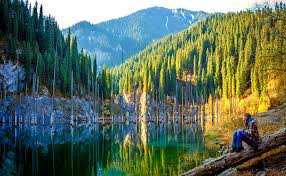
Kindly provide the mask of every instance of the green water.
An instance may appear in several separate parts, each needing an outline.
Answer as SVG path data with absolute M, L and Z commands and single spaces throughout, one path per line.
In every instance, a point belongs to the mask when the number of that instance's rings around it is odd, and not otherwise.
M 83 126 L 75 128 L 68 126 L 56 126 L 52 128 L 49 126 L 34 126 L 22 125 L 17 127 L 13 126 L 2 125 L 1 134 L 2 134 L 0 152 L 2 165 L 9 160 L 13 163 L 15 172 L 22 175 L 105 175 L 177 175 L 192 168 L 201 164 L 204 159 L 218 156 L 217 149 L 207 146 L 208 139 L 204 138 L 204 130 L 198 124 L 181 126 L 177 125 L 169 125 L 157 127 L 153 124 L 146 125 L 145 129 L 131 125 L 115 124 L 102 126 L 101 125 Z M 12 159 L 9 159 L 11 152 L 16 156 Z

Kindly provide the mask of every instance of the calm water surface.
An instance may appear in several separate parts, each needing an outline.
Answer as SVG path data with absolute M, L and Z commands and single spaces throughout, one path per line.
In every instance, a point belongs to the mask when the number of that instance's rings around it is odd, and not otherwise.
M 153 124 L 144 124 L 137 127 L 132 124 L 126 125 L 122 124 L 104 125 L 80 126 L 73 128 L 67 125 L 52 126 L 23 125 L 15 126 L 4 124 L 0 127 L 1 136 L 0 138 L 1 144 L 0 148 L 2 173 L 14 172 L 23 175 L 57 175 L 61 176 L 66 175 L 126 175 L 177 175 L 203 163 L 201 162 L 210 157 L 218 157 L 217 149 L 208 146 L 208 139 L 204 137 L 204 128 L 197 124 L 181 126 L 177 125 L 168 125 L 157 127 Z

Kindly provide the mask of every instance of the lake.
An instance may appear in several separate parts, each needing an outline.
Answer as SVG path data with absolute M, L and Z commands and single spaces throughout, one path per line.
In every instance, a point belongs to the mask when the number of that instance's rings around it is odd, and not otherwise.
M 114 124 L 100 125 L 96 124 L 89 126 L 84 125 L 73 127 L 66 125 L 47 126 L 27 125 L 22 124 L 17 126 L 7 124 L 3 124 L 0 128 L 1 135 L 0 139 L 1 143 L 0 150 L 1 169 L 0 174 L 15 173 L 22 175 L 129 175 L 177 175 L 201 164 L 206 159 L 219 156 L 218 149 L 206 144 L 209 142 L 205 135 L 206 128 L 199 123 L 180 125 L 162 125 L 158 127 L 153 123 L 137 125 L 131 124 L 128 125 L 120 123 Z

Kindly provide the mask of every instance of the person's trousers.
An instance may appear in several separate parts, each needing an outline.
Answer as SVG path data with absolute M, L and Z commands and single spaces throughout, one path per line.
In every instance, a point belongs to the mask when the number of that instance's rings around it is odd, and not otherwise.
M 239 148 L 243 147 L 242 146 L 242 141 L 243 141 L 249 145 L 252 146 L 254 145 L 253 141 L 247 138 L 245 132 L 241 130 L 238 130 L 234 132 L 233 136 L 232 147 Z

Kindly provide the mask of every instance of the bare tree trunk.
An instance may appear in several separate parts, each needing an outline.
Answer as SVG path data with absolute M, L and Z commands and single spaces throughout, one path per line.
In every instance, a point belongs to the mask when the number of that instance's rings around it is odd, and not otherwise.
M 167 96 L 165 96 L 164 101 L 164 109 L 165 121 L 164 121 L 166 124 L 167 120 L 167 112 L 166 108 L 167 100 Z
M 100 94 L 99 87 L 99 83 L 97 83 L 98 89 L 97 88 L 98 98 L 98 105 L 100 101 Z M 100 105 L 99 108 L 97 121 L 99 121 L 99 115 L 101 107 Z
M 185 120 L 186 122 L 189 121 L 189 85 L 186 81 L 185 88 Z
M 193 94 L 192 90 L 193 92 L 192 88 L 193 90 L 191 79 L 190 82 L 190 103 L 189 107 L 192 112 L 190 112 L 190 122 L 192 120 L 193 116 L 193 103 L 192 105 L 193 99 Z
M 183 94 L 184 90 L 183 84 L 182 83 L 181 97 L 182 98 L 181 103 L 181 122 L 183 125 L 184 121 L 184 92 Z
M 113 81 L 111 77 L 111 88 L 110 103 L 110 115 L 111 121 L 113 124 Z M 135 113 L 135 109 L 134 107 L 134 111 Z M 134 103 L 135 105 L 135 102 Z
M 102 123 L 105 124 L 104 113 L 104 103 L 103 92 L 101 98 L 102 96 Z
M 217 121 L 219 118 L 219 114 L 218 101 L 218 95 L 216 95 L 216 115 Z
M 36 82 L 36 76 L 37 75 L 33 74 L 33 78 L 32 89 L 33 105 L 33 117 L 32 124 L 35 124 L 36 114 L 36 109 L 35 96 Z
M 178 90 L 177 79 L 176 82 L 176 87 L 175 92 L 176 90 L 175 97 L 175 109 L 176 107 L 175 118 L 177 119 L 175 119 L 177 122 L 178 112 L 178 104 L 177 100 L 178 96 L 178 92 L 177 88 Z
M 200 104 L 199 100 L 198 89 L 198 87 L 196 87 L 196 100 L 195 104 L 196 108 L 195 107 L 196 115 L 195 121 L 198 121 L 199 119 L 199 102 Z
M 192 106 L 191 110 L 192 108 L 191 116 L 192 118 L 191 119 L 192 123 L 195 121 L 196 117 L 195 102 L 193 101 L 195 101 L 194 97 L 192 100 Z
M 157 123 L 156 124 L 158 129 L 159 123 L 159 108 L 160 110 L 159 103 L 159 98 L 157 90 L 156 92 L 156 106 L 157 110 L 156 115 L 157 118 L 156 119 Z
M 214 90 L 212 87 L 212 91 L 211 104 L 211 112 L 212 120 L 212 124 L 214 121 L 214 99 L 215 97 Z
M 136 89 L 134 89 L 134 118 L 136 119 L 137 116 L 136 111 Z
M 16 64 L 17 70 L 17 96 L 19 103 L 21 103 L 20 99 L 21 97 L 20 92 L 19 88 L 20 90 L 19 81 L 19 52 L 15 51 L 17 52 L 17 66 Z M 16 115 L 15 124 L 16 126 L 17 124 L 17 117 Z M 20 115 L 19 113 L 18 115 Z
M 74 125 L 74 110 L 73 103 L 74 105 L 73 98 L 73 69 L 71 72 L 71 121 L 70 123 L 73 127 Z
M 54 104 L 55 90 L 55 84 L 56 70 L 56 57 L 55 55 L 54 64 L 54 68 L 53 73 L 54 71 L 53 76 L 53 80 L 52 95 L 52 109 L 50 121 L 50 125 L 53 125 L 54 123 Z
M 176 110 L 176 98 L 174 95 L 174 99 L 173 102 L 174 100 L 173 105 L 173 124 L 175 124 L 175 120 Z
M 36 100 L 35 104 L 36 102 L 35 106 L 36 114 L 38 111 L 38 105 L 39 91 L 39 84 L 40 80 L 39 76 L 37 76 L 37 80 L 36 83 L 37 81 L 36 88 Z M 36 122 L 37 124 L 37 116 L 35 120 Z
M 203 110 L 203 119 L 205 122 L 206 115 L 205 104 L 206 106 L 207 98 L 206 94 L 206 90 L 204 87 L 204 92 L 202 96 L 202 100 Z
M 97 93 L 97 77 L 95 77 L 94 88 L 94 115 L 93 119 L 94 117 L 93 121 L 95 124 L 96 120 L 96 101 L 97 95 L 96 97 Z
M 88 125 L 92 124 L 91 123 L 91 108 L 90 93 L 90 74 L 88 74 L 88 86 L 87 90 L 88 98 L 87 96 L 88 106 Z
M 157 108 L 158 112 L 158 126 L 160 126 L 160 122 L 161 116 L 160 118 L 161 114 L 162 103 L 161 100 L 161 90 L 159 89 L 161 89 L 159 85 L 158 94 L 158 110 Z
M 29 105 L 28 91 L 28 86 L 26 81 L 25 92 L 25 98 L 28 102 Z M 24 117 L 24 123 L 28 123 L 28 120 L 30 120 L 26 118 L 28 117 Z

